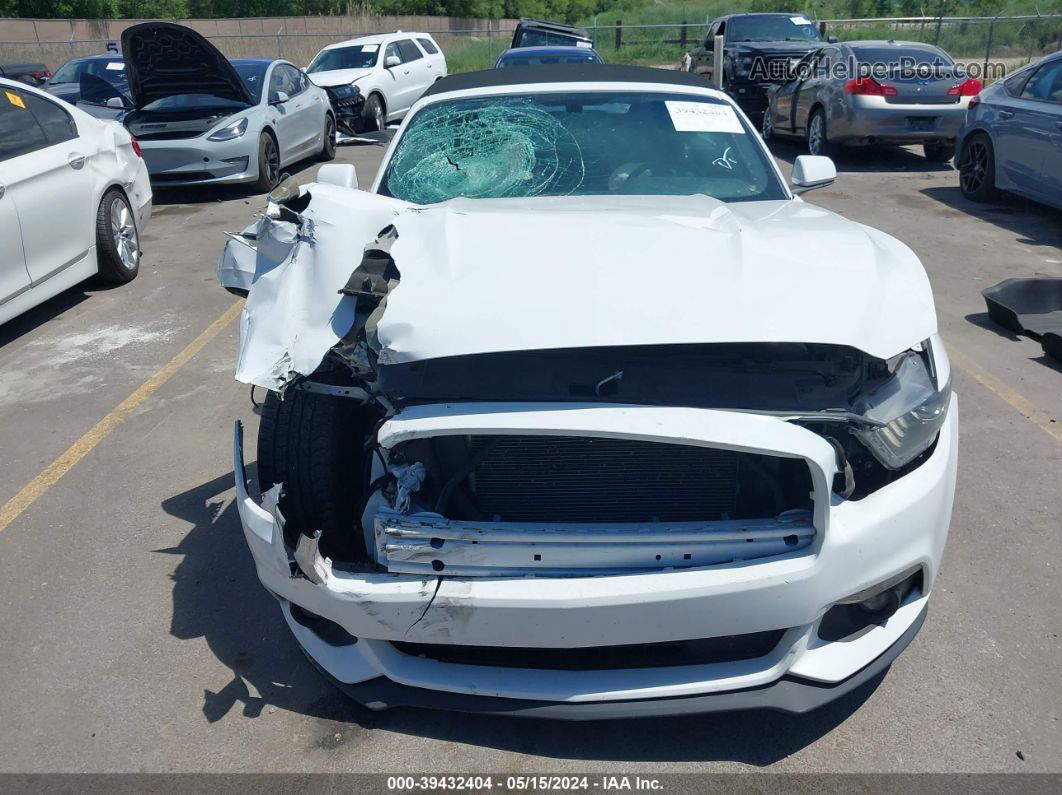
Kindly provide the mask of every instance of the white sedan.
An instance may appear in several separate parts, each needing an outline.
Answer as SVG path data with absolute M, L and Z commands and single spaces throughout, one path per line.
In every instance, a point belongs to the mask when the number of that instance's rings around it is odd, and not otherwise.
M 151 214 L 152 196 L 148 173 L 135 139 L 118 123 L 98 120 L 46 93 L 12 81 L 0 80 L 0 324 L 97 273 L 109 281 L 128 282 L 137 276 L 140 258 L 140 235 Z
M 788 186 L 762 140 L 732 99 L 690 74 L 646 68 L 570 65 L 470 73 L 439 82 L 411 109 L 369 190 L 358 190 L 352 165 L 327 165 L 296 203 L 270 207 L 254 228 L 228 243 L 219 265 L 223 285 L 248 289 L 236 378 L 268 389 L 257 437 L 261 503 L 250 495 L 238 437 L 234 449 L 238 508 L 258 574 L 310 659 L 345 692 L 373 708 L 408 704 L 532 716 L 595 718 L 763 708 L 802 713 L 851 692 L 884 671 L 920 630 L 941 564 L 955 489 L 959 414 L 927 276 L 916 255 L 899 240 L 802 200 L 798 193 L 831 183 L 837 174 L 828 157 L 798 157 Z
M 362 116 L 362 132 L 381 131 L 387 123 L 400 120 L 429 87 L 448 73 L 445 57 L 430 34 L 398 32 L 397 33 L 366 36 L 330 45 L 319 52 L 307 68 L 307 74 L 315 84 L 324 87 L 354 84 L 366 98 Z

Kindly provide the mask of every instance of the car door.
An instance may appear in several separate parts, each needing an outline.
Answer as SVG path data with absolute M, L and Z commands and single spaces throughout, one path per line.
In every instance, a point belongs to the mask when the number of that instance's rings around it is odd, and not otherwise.
M 982 113 L 991 131 L 998 181 L 1001 187 L 1034 194 L 1041 193 L 1041 174 L 1044 154 L 1043 139 L 1045 135 L 1042 101 L 1035 98 L 1027 89 L 1043 68 L 1043 66 L 1027 74 L 1017 75 L 1004 83 L 1005 94 Z
M 782 84 L 775 90 L 772 105 L 774 114 L 772 120 L 776 129 L 786 132 L 792 132 L 794 128 L 794 121 L 795 101 L 804 81 L 804 76 L 810 73 L 817 53 L 813 52 L 803 57 L 794 69 L 794 78 Z
M 832 61 L 837 52 L 836 48 L 822 48 L 813 54 L 810 68 L 802 76 L 795 91 L 793 105 L 793 131 L 802 133 L 806 130 L 812 106 L 819 97 L 820 92 L 828 83 Z
M 1045 196 L 1052 196 L 1055 203 L 1062 199 L 1062 57 L 1043 65 L 1035 72 L 1024 86 L 1021 97 L 1030 104 L 1024 113 L 1032 147 L 1036 150 L 1031 159 L 1040 161 L 1036 187 L 1038 193 Z
M 403 59 L 403 65 L 409 69 L 411 85 L 409 102 L 410 106 L 416 102 L 433 82 L 432 71 L 429 67 L 429 60 L 419 46 L 411 39 L 404 39 L 397 42 L 399 51 Z
M 433 83 L 442 77 L 446 76 L 447 72 L 445 57 L 433 40 L 429 37 L 418 37 L 416 40 L 421 49 L 426 53 L 425 61 L 429 74 L 429 84 Z
M 6 195 L 13 200 L 18 213 L 26 266 L 32 282 L 37 283 L 81 260 L 88 254 L 95 241 L 95 180 L 90 159 L 96 156 L 97 142 L 82 137 L 72 116 L 58 102 L 30 92 L 4 88 L 5 100 L 10 105 L 15 98 L 21 110 L 33 115 L 45 139 L 43 146 L 5 161 L 4 176 Z
M 319 92 L 309 90 L 311 83 L 300 70 L 289 64 L 281 64 L 287 75 L 291 91 L 288 104 L 295 124 L 299 155 L 305 156 L 317 150 L 323 127 L 324 116 Z
M 46 145 L 46 139 L 35 118 L 8 95 L 8 90 L 4 87 L 0 96 L 0 317 L 3 317 L 3 304 L 28 288 L 31 280 L 25 262 L 18 217 L 12 196 L 7 194 L 7 163 L 11 159 L 36 150 Z
M 418 77 L 414 72 L 413 65 L 405 61 L 405 55 L 400 46 L 403 40 L 396 40 L 391 42 L 386 46 L 384 56 L 384 64 L 391 80 L 391 101 L 389 105 L 389 113 L 404 114 L 419 95 L 417 91 L 418 85 Z M 394 58 L 398 58 L 398 63 L 394 64 Z M 386 66 L 390 62 L 392 66 Z
M 281 164 L 286 165 L 299 158 L 305 149 L 304 132 L 300 129 L 302 121 L 297 111 L 297 97 L 291 94 L 297 91 L 297 85 L 292 85 L 292 75 L 289 67 L 282 63 L 274 63 L 267 77 L 268 93 L 268 102 L 271 108 L 269 116 L 277 135 Z

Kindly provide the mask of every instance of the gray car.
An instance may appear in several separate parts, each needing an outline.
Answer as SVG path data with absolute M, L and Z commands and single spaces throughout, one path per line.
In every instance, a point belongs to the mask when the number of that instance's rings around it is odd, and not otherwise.
M 835 155 L 837 147 L 876 144 L 922 144 L 926 158 L 937 163 L 952 159 L 956 138 L 972 98 L 982 89 L 980 81 L 965 74 L 941 48 L 917 42 L 877 41 L 854 41 L 825 45 L 804 57 L 794 68 L 792 78 L 773 91 L 763 121 L 763 136 L 768 140 L 778 135 L 803 138 L 811 155 Z
M 336 122 L 327 91 L 315 85 L 295 66 L 283 60 L 230 60 L 192 29 L 171 23 L 155 22 L 132 26 L 122 33 L 122 47 L 133 108 L 121 120 L 138 141 L 154 186 L 251 183 L 261 190 L 269 190 L 277 181 L 283 166 L 314 155 L 326 161 L 335 158 Z
M 960 135 L 955 161 L 960 173 L 960 186 L 964 196 L 975 201 L 988 201 L 1004 190 L 1062 209 L 1062 50 L 1026 67 L 985 89 L 970 107 Z

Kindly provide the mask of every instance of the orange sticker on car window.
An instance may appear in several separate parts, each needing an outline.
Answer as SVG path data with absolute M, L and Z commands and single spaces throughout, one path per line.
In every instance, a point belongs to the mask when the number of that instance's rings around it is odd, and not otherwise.
M 25 109 L 25 105 L 22 98 L 17 94 L 9 91 L 5 91 L 6 98 L 8 99 L 9 103 L 18 107 Z

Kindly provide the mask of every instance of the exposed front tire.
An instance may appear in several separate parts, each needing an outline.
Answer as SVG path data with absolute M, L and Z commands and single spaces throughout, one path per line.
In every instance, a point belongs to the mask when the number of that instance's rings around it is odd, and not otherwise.
M 977 202 L 987 202 L 997 197 L 999 192 L 995 185 L 994 152 L 990 138 L 982 133 L 977 133 L 967 139 L 963 147 L 962 157 L 959 166 L 959 179 L 961 192 L 967 199 Z
M 954 157 L 955 151 L 955 145 L 952 143 L 936 143 L 923 145 L 924 156 L 928 161 L 936 163 L 945 163 L 949 161 Z
M 809 154 L 818 156 L 834 157 L 835 147 L 829 142 L 825 114 L 821 108 L 816 108 L 809 119 L 807 127 L 807 146 Z
M 103 279 L 117 283 L 129 282 L 136 277 L 139 271 L 140 251 L 136 221 L 128 200 L 118 188 L 111 188 L 105 194 L 98 208 L 96 224 L 96 237 L 98 272 Z
M 360 509 L 364 493 L 367 455 L 363 445 L 374 417 L 351 399 L 310 393 L 291 388 L 282 399 L 276 392 L 268 392 L 262 406 L 258 436 L 258 480 L 263 493 L 277 483 L 283 485 L 279 508 L 285 519 L 285 538 L 293 545 L 299 533 L 310 535 L 320 529 L 323 554 L 346 561 L 365 560 L 365 549 L 360 530 Z
M 336 156 L 337 142 L 337 130 L 335 121 L 330 114 L 326 114 L 322 147 L 317 159 L 322 162 L 326 162 L 334 160 Z
M 280 169 L 280 157 L 276 141 L 269 133 L 264 132 L 260 135 L 258 161 L 258 178 L 255 184 L 256 189 L 262 192 L 270 192 L 279 179 Z
M 382 131 L 386 129 L 386 110 L 380 97 L 376 94 L 371 94 L 367 99 L 363 107 L 363 127 L 366 132 Z

